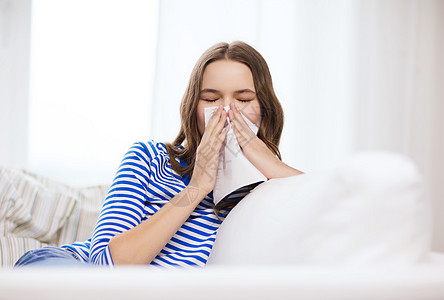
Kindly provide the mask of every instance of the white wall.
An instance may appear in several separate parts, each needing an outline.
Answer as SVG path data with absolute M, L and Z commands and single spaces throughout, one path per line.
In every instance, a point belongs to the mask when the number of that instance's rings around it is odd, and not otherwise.
M 432 121 L 430 129 L 432 138 L 432 144 L 430 148 L 430 154 L 429 168 L 427 174 L 430 185 L 431 196 L 434 202 L 434 215 L 435 229 L 433 243 L 433 248 L 440 251 L 444 252 L 444 175 L 443 177 L 444 164 L 444 71 L 444 1 L 433 1 L 430 9 L 434 12 L 432 21 L 434 25 L 434 29 L 427 38 L 429 41 L 433 41 L 433 50 L 432 73 L 428 78 L 432 85 L 432 93 L 434 101 Z M 424 20 L 428 16 L 422 16 Z
M 0 164 L 16 167 L 25 167 L 27 163 L 28 139 L 29 86 L 30 48 L 31 0 L 0 0 L 0 142 Z
M 354 143 L 356 151 L 368 149 L 382 149 L 405 154 L 413 159 L 425 180 L 434 209 L 435 232 L 433 240 L 434 249 L 444 251 L 444 189 L 442 171 L 444 167 L 444 117 L 444 46 L 444 2 L 439 0 L 415 1 L 391 0 L 359 1 L 356 8 L 355 45 L 356 64 L 354 75 L 353 103 L 354 107 Z
M 153 100 L 153 114 L 151 119 L 152 137 L 161 141 L 172 141 L 178 132 L 180 126 L 179 105 L 194 64 L 203 52 L 212 45 L 220 41 L 230 42 L 237 40 L 245 41 L 254 47 L 263 55 L 269 66 L 275 90 L 284 110 L 285 119 L 280 148 L 284 162 L 306 172 L 329 168 L 352 152 L 352 128 L 351 102 L 353 31 L 353 0 L 327 1 L 245 1 L 169 0 L 160 2 L 160 16 L 157 63 Z

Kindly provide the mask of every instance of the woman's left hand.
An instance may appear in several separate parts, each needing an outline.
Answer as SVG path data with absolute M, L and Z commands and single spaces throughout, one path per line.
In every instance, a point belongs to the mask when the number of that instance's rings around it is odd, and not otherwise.
M 228 114 L 232 128 L 243 153 L 252 164 L 265 176 L 269 179 L 273 178 L 286 177 L 294 175 L 302 174 L 302 172 L 291 167 L 282 162 L 250 128 L 242 116 L 239 110 L 234 103 L 231 103 Z

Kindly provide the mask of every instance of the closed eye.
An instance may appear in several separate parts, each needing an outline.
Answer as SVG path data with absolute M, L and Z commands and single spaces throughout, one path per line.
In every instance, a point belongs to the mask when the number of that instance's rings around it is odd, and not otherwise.
M 200 99 L 207 102 L 214 102 L 218 100 L 219 99 Z
M 249 102 L 253 100 L 254 99 L 237 99 L 238 101 L 242 102 L 246 103 L 244 102 Z

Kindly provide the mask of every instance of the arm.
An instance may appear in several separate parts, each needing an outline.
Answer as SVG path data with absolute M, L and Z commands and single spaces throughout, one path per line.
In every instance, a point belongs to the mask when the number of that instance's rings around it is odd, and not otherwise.
M 147 264 L 151 262 L 188 218 L 195 208 L 201 201 L 214 187 L 219 153 L 221 146 L 226 134 L 226 130 L 222 130 L 224 124 L 226 120 L 226 113 L 220 109 L 213 117 L 206 129 L 201 142 L 198 148 L 198 153 L 190 184 L 154 214 L 146 220 L 142 222 L 138 221 L 132 227 L 122 231 L 112 237 L 109 242 L 109 254 L 114 264 Z M 213 150 L 206 153 L 200 153 L 200 149 L 207 149 L 209 146 Z
M 151 262 L 160 251 L 163 244 L 167 243 L 175 231 L 175 227 L 180 226 L 179 222 L 183 223 L 200 201 L 187 201 L 188 191 L 191 187 L 187 187 L 146 220 L 142 221 L 145 214 L 145 200 L 149 201 L 148 188 L 151 158 L 145 155 L 145 151 L 138 144 L 134 144 L 125 156 L 121 164 L 109 191 L 93 234 L 90 261 L 95 264 L 128 264 L 132 263 L 141 264 Z M 204 195 L 196 195 L 196 198 L 203 199 Z M 171 205 L 173 202 L 177 206 Z
M 246 123 L 234 103 L 230 104 L 229 118 L 238 142 L 244 154 L 251 163 L 265 176 L 269 179 L 274 178 L 287 177 L 295 175 L 303 174 L 303 172 L 289 166 L 277 158 L 261 139 L 258 138 Z
M 129 230 L 115 236 L 110 240 L 109 245 L 114 264 L 148 264 L 153 260 L 187 219 L 195 208 L 206 195 L 205 193 L 201 192 L 194 194 L 194 187 L 188 186 L 167 203 L 151 217 Z

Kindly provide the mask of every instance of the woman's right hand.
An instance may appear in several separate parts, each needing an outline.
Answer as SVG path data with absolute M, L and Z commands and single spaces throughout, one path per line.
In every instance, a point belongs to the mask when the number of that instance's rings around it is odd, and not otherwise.
M 197 149 L 196 158 L 192 177 L 189 185 L 195 188 L 197 188 L 206 195 L 213 190 L 215 183 L 219 160 L 219 154 L 228 130 L 228 126 L 224 128 L 227 118 L 227 114 L 221 104 L 218 109 L 213 114 L 213 115 L 205 129 L 200 143 Z

